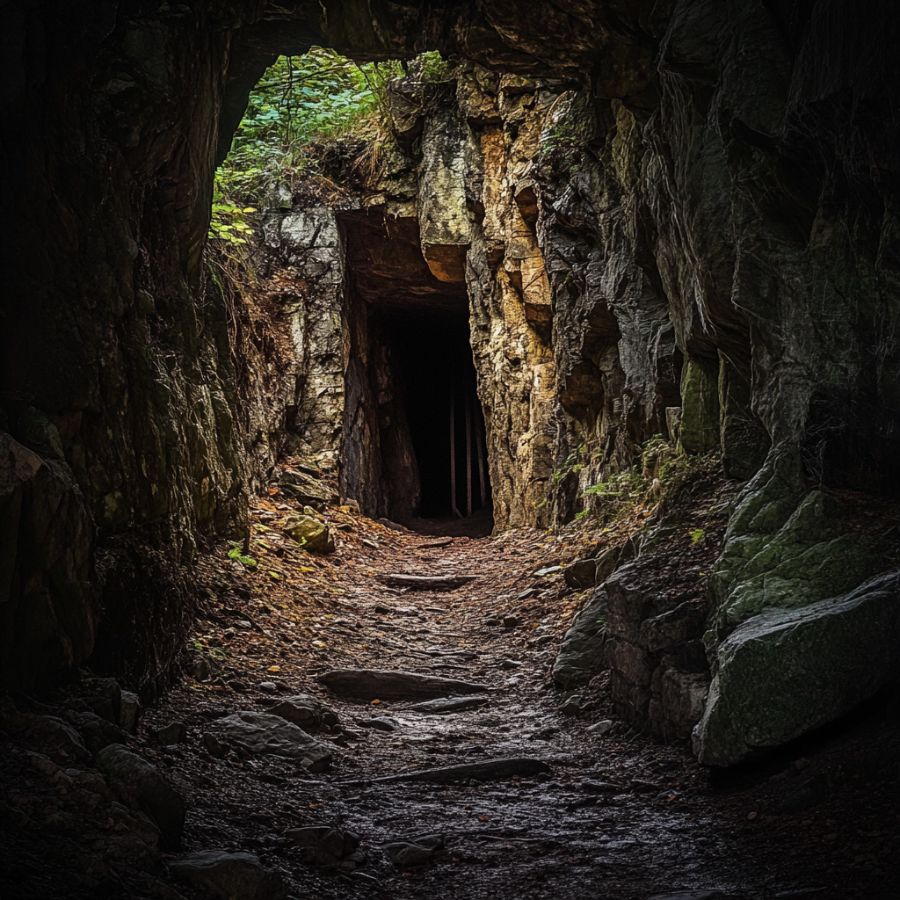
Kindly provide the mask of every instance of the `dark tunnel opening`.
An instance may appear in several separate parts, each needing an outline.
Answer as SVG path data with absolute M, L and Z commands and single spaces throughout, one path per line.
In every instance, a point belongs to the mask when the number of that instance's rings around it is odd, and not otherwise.
M 349 351 L 346 380 L 346 417 L 342 455 L 342 488 L 347 496 L 357 499 L 366 514 L 386 517 L 420 531 L 439 534 L 487 535 L 493 526 L 485 420 L 476 390 L 476 373 L 469 336 L 468 301 L 464 283 L 438 281 L 422 257 L 416 218 L 388 218 L 369 212 L 347 212 L 342 217 L 349 287 L 347 304 Z
M 469 343 L 468 323 L 464 314 L 453 315 L 447 312 L 431 316 L 417 312 L 404 313 L 380 313 L 378 332 L 382 335 L 407 424 L 418 473 L 418 484 L 413 487 L 419 501 L 413 513 L 418 520 L 471 520 L 469 526 L 489 525 L 491 500 L 486 451 L 485 424 L 476 389 L 476 375 Z M 403 485 L 393 484 L 387 490 L 403 490 Z

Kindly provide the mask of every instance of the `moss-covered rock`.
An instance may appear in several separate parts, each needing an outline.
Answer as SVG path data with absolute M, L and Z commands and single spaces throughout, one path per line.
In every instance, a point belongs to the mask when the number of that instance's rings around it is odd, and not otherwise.
M 900 574 L 866 581 L 893 564 L 894 553 L 886 538 L 871 530 L 864 532 L 853 525 L 844 503 L 834 493 L 806 486 L 803 459 L 794 445 L 775 447 L 758 473 L 744 488 L 730 522 L 723 551 L 715 567 L 711 583 L 714 607 L 705 642 L 715 676 L 694 744 L 702 760 L 712 765 L 731 765 L 762 749 L 774 747 L 847 712 L 892 676 L 900 621 Z
M 794 610 L 771 610 L 745 621 L 719 648 L 716 655 L 718 671 L 710 690 L 704 716 L 694 733 L 694 748 L 701 762 L 715 766 L 732 766 L 765 749 L 774 748 L 841 716 L 900 674 L 900 570 L 870 580 L 853 591 Z
M 717 448 L 720 440 L 719 415 L 718 367 L 709 361 L 696 358 L 689 358 L 683 368 L 681 382 L 682 408 L 682 418 L 680 436 L 681 444 L 687 452 L 702 453 Z
M 795 448 L 779 448 L 742 493 L 727 531 L 725 547 L 712 577 L 715 611 L 707 643 L 711 648 L 743 621 L 769 608 L 790 609 L 801 607 L 851 589 L 875 573 L 883 565 L 884 547 L 878 537 L 849 528 L 844 510 L 835 495 L 805 488 L 802 462 Z
M 326 554 L 334 552 L 336 548 L 333 535 L 328 525 L 312 515 L 304 514 L 290 517 L 286 520 L 284 526 L 285 533 L 300 543 L 308 552 Z
M 751 408 L 751 384 L 724 356 L 720 355 L 718 394 L 720 418 L 720 441 L 722 452 L 722 462 L 724 470 L 729 477 L 743 480 L 752 477 L 757 472 L 764 461 L 769 443 L 768 437 Z

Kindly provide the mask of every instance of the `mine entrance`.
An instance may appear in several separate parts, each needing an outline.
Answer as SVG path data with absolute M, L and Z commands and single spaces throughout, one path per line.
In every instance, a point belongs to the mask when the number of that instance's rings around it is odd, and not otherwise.
M 359 500 L 366 513 L 385 516 L 419 530 L 437 533 L 487 533 L 492 529 L 491 498 L 484 417 L 476 389 L 476 375 L 469 338 L 467 297 L 464 285 L 437 281 L 421 255 L 416 219 L 404 218 L 387 221 L 375 214 L 351 213 L 343 217 L 349 287 L 350 362 L 347 371 L 347 418 L 342 459 L 345 494 Z
M 405 315 L 398 313 L 382 314 L 379 328 L 387 347 L 407 423 L 418 472 L 418 517 L 425 519 L 484 519 L 490 509 L 490 490 L 485 449 L 485 425 L 476 390 L 476 376 L 473 364 L 466 317 L 445 312 L 433 316 L 411 311 Z

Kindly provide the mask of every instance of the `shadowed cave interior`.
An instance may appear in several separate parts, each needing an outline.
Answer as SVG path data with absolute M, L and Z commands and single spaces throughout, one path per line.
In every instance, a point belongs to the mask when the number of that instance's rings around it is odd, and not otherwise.
M 386 348 L 392 378 L 408 428 L 419 478 L 407 486 L 395 483 L 391 487 L 392 505 L 404 507 L 403 489 L 419 500 L 412 509 L 416 517 L 424 519 L 467 519 L 479 513 L 481 520 L 490 515 L 490 487 L 485 450 L 484 421 L 477 395 L 465 312 L 444 312 L 431 316 L 415 311 L 405 314 L 399 311 L 377 314 L 376 328 Z
M 370 418 L 364 439 L 349 423 L 345 436 L 343 485 L 348 496 L 363 498 L 363 511 L 389 518 L 426 532 L 483 535 L 491 532 L 491 496 L 484 418 L 477 390 L 468 323 L 469 307 L 464 284 L 442 283 L 432 274 L 421 255 L 417 219 L 387 219 L 374 212 L 341 215 L 346 250 L 350 299 L 347 331 L 351 336 L 347 391 L 362 398 L 355 413 Z M 358 470 L 352 465 L 352 453 L 365 460 Z

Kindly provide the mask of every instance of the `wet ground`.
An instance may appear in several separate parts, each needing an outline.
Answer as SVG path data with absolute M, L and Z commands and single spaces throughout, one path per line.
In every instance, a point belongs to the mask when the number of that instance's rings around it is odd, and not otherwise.
M 558 641 L 584 595 L 566 588 L 559 572 L 534 573 L 577 555 L 577 539 L 524 530 L 495 538 L 441 537 L 403 531 L 339 510 L 328 513 L 340 543 L 336 555 L 319 559 L 297 548 L 273 526 L 281 512 L 275 502 L 262 501 L 254 513 L 253 571 L 220 552 L 204 562 L 205 608 L 195 638 L 194 674 L 144 717 L 139 734 L 142 752 L 174 778 L 188 796 L 185 847 L 249 850 L 284 875 L 300 898 L 591 898 L 708 897 L 896 897 L 898 890 L 898 741 L 894 706 L 880 704 L 852 726 L 748 771 L 714 779 L 694 763 L 685 747 L 662 746 L 614 720 L 599 677 L 576 701 L 550 687 L 549 671 Z M 212 721 L 237 710 L 262 710 L 297 692 L 313 693 L 337 712 L 341 725 L 323 738 L 336 746 L 331 771 L 313 775 L 286 761 L 211 750 L 205 736 Z M 317 673 L 343 667 L 398 669 L 483 683 L 490 689 L 478 708 L 439 716 L 409 709 L 410 701 L 340 699 L 315 680 Z M 549 772 L 480 783 L 444 784 L 381 782 L 383 776 L 503 757 L 524 757 L 545 762 Z M 361 852 L 341 869 L 310 865 L 287 832 L 305 825 L 336 826 L 358 834 Z M 452 591 L 410 591 L 388 587 L 378 579 L 386 573 L 475 575 L 476 580 Z M 443 848 L 418 866 L 391 863 L 385 844 L 438 836 Z M 150 739 L 154 730 L 175 720 L 187 724 L 186 742 L 163 748 Z M 370 719 L 387 717 L 389 731 L 371 727 Z

